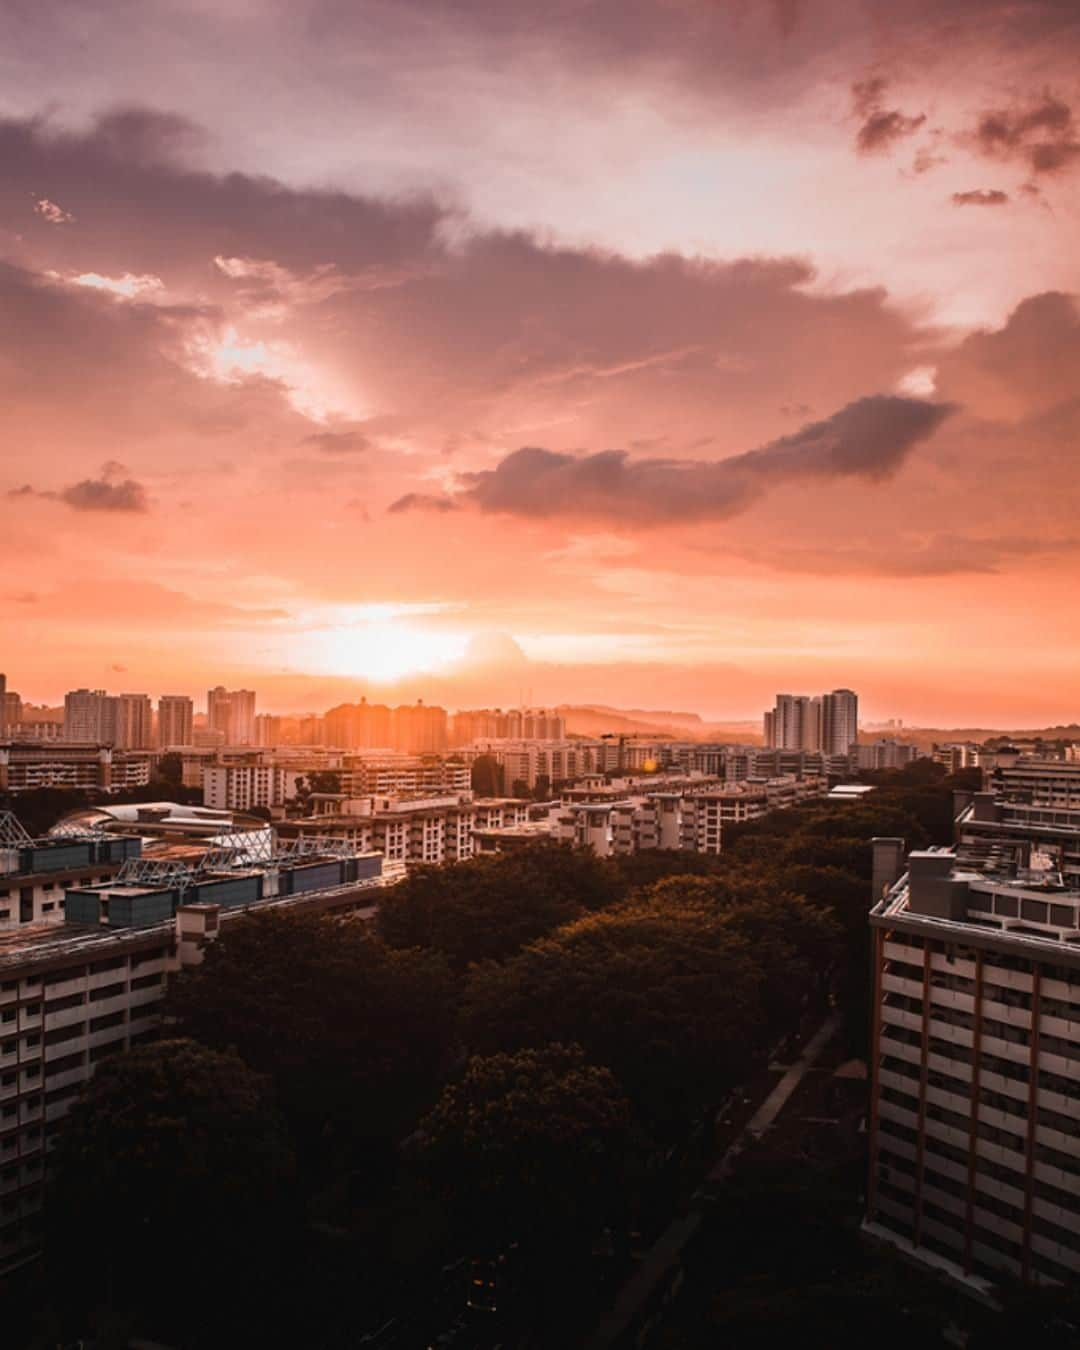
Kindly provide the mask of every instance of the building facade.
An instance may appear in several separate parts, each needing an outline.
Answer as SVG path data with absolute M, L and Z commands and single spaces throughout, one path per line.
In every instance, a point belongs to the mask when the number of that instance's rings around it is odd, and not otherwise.
M 1007 1277 L 1033 1282 L 1068 1282 L 1080 1276 L 1080 892 L 1054 873 L 1021 871 L 1013 876 L 980 872 L 949 849 L 911 853 L 904 874 L 890 886 L 890 875 L 902 867 L 902 840 L 875 841 L 875 878 L 885 893 L 871 911 L 874 963 L 873 1060 L 867 1231 L 975 1286 Z
M 63 787 L 93 789 L 109 792 L 144 786 L 151 782 L 151 752 L 114 750 L 111 745 L 27 741 L 0 743 L 0 791 L 22 792 L 42 787 Z
M 157 746 L 162 749 L 191 746 L 193 742 L 194 716 L 194 706 L 191 698 L 178 695 L 163 695 L 159 698 L 157 712 Z

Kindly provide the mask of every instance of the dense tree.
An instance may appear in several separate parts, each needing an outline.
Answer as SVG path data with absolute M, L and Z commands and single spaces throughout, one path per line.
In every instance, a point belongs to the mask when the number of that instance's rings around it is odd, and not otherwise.
M 311 771 L 306 775 L 299 775 L 295 781 L 293 802 L 300 810 L 307 811 L 315 794 L 339 794 L 341 790 L 341 777 L 338 772 L 331 770 Z
M 490 753 L 476 756 L 471 769 L 471 788 L 478 797 L 501 797 L 505 791 L 505 770 Z
M 447 1086 L 434 1110 L 424 1118 L 410 1148 L 480 1250 L 496 1251 L 512 1239 L 538 1245 L 555 1237 L 562 1243 L 588 1242 L 594 1230 L 618 1205 L 622 1161 L 630 1122 L 630 1108 L 611 1071 L 588 1063 L 580 1047 L 550 1044 L 506 1054 L 470 1058 L 461 1079 Z
M 182 784 L 183 764 L 183 757 L 178 751 L 168 751 L 158 759 L 156 769 L 158 777 L 163 781 L 178 786 Z
M 235 1047 L 247 1063 L 270 1077 L 277 1099 L 309 1164 L 320 1168 L 348 1156 L 359 1140 L 375 1144 L 393 1140 L 432 1099 L 451 1044 L 453 983 L 445 961 L 438 953 L 388 949 L 358 925 L 319 917 L 267 911 L 235 920 L 207 950 L 203 965 L 176 980 L 170 991 L 170 1012 L 183 1032 L 212 1047 Z
M 690 908 L 665 911 L 656 906 L 640 906 L 589 916 L 563 928 L 500 965 L 490 961 L 474 969 L 467 991 L 464 1023 L 467 1042 L 483 1052 L 576 1039 L 595 1062 L 608 1064 L 650 1123 L 660 1129 L 676 1128 L 726 1091 L 750 1067 L 763 1042 L 762 973 L 746 940 L 730 927 L 724 917 Z
M 284 1271 L 278 1257 L 296 1218 L 291 1203 L 292 1161 L 280 1120 L 268 1104 L 264 1082 L 237 1057 L 179 1039 L 145 1045 L 103 1061 L 68 1118 L 52 1155 L 46 1213 L 47 1255 L 53 1293 L 69 1309 L 71 1331 L 113 1335 L 125 1325 L 144 1334 L 180 1335 L 190 1345 L 230 1345 Z M 230 1294 L 227 1307 L 211 1293 L 227 1271 Z
M 1036 1288 L 1007 1284 L 1000 1290 L 1001 1310 L 985 1317 L 969 1339 L 970 1350 L 1013 1350 L 1018 1345 L 1038 1346 L 1042 1350 L 1073 1350 L 1080 1342 L 1080 1280 L 1063 1286 Z
M 15 793 L 0 793 L 0 811 L 12 811 L 26 830 L 34 837 L 43 836 L 68 813 L 99 805 L 116 805 L 169 800 L 184 804 L 198 804 L 202 802 L 202 789 L 182 786 L 173 781 L 154 777 L 148 785 L 115 793 L 79 788 L 44 787 Z
M 461 968 L 473 961 L 500 958 L 514 953 L 526 943 L 588 912 L 611 904 L 621 893 L 618 877 L 608 865 L 591 854 L 546 841 L 496 854 L 485 854 L 457 864 L 416 868 L 403 882 L 386 893 L 380 905 L 377 924 L 381 938 L 393 947 L 432 947 L 445 954 L 455 967 Z

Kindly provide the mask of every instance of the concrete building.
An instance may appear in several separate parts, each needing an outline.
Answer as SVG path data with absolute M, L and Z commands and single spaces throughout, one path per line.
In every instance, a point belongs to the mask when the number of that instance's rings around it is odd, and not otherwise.
M 0 696 L 0 737 L 18 734 L 18 729 L 22 721 L 22 701 L 20 695 L 13 691 L 5 689 Z
M 448 717 L 445 708 L 425 704 L 419 699 L 416 704 L 399 706 L 393 710 L 393 748 L 407 754 L 439 754 L 446 749 L 448 742 Z
M 791 750 L 817 750 L 821 748 L 821 701 L 805 695 L 777 694 L 774 709 L 764 714 L 764 742 L 766 747 Z
M 0 933 L 0 1268 L 10 1268 L 33 1256 L 40 1245 L 39 1219 L 48 1150 L 80 1090 L 103 1058 L 157 1036 L 168 978 L 185 966 L 200 962 L 205 946 L 237 917 L 253 908 L 303 908 L 317 912 L 370 914 L 379 889 L 402 875 L 378 857 L 364 858 L 338 844 L 327 850 L 315 845 L 293 854 L 274 852 L 259 866 L 214 865 L 195 853 L 131 861 L 131 875 L 67 890 L 65 922 L 27 925 L 14 932 Z
M 41 742 L 26 740 L 0 743 L 0 791 L 20 792 L 42 787 L 65 787 L 101 790 L 105 792 L 120 791 L 147 785 L 150 781 L 152 756 L 149 752 L 114 750 L 111 746 L 92 743 L 70 744 L 59 742 Z
M 223 734 L 225 744 L 233 746 L 253 745 L 255 741 L 256 695 L 252 690 L 239 690 L 229 691 L 220 685 L 209 691 L 207 697 L 207 730 Z
M 736 784 L 645 780 L 593 788 L 583 787 L 566 791 L 562 804 L 550 811 L 550 831 L 557 840 L 592 849 L 599 856 L 634 853 L 649 849 L 669 849 L 700 853 L 721 853 L 725 831 L 730 825 L 760 818 L 769 811 L 784 809 L 826 792 L 824 779 L 784 777 Z
M 348 755 L 343 757 L 339 774 L 343 796 L 359 798 L 371 795 L 389 795 L 459 793 L 470 789 L 471 777 L 470 766 L 459 756 L 419 755 L 384 753 L 380 754 Z
M 1069 885 L 1080 889 L 1080 763 L 1019 757 L 984 771 L 985 789 L 962 800 L 956 821 L 958 852 L 965 861 L 986 871 L 1013 877 L 1025 869 L 1062 875 Z
M 74 884 L 88 885 L 107 882 L 116 874 L 127 859 L 142 852 L 139 839 L 107 839 L 89 834 L 31 839 L 10 813 L 0 812 L 0 932 L 32 924 L 61 923 L 64 918 L 63 900 L 65 888 Z
M 190 746 L 193 742 L 194 706 L 191 698 L 178 695 L 163 695 L 159 697 L 157 713 L 157 744 L 159 748 L 183 747 Z
M 554 710 L 527 708 L 504 710 L 496 709 L 461 710 L 452 719 L 451 744 L 456 746 L 467 745 L 478 739 L 520 739 L 565 740 L 565 718 Z
M 842 689 L 814 697 L 803 695 L 777 694 L 774 709 L 764 714 L 764 743 L 768 749 L 821 751 L 827 755 L 848 755 L 851 746 L 857 742 L 858 722 L 858 698 L 852 690 Z
M 108 744 L 120 749 L 149 749 L 152 745 L 152 710 L 149 697 L 144 694 L 109 695 L 103 690 L 79 689 L 65 695 L 64 739 L 72 743 L 87 743 Z
M 850 747 L 849 762 L 852 769 L 856 771 L 862 769 L 872 770 L 899 769 L 915 761 L 920 756 L 916 745 L 883 738 L 867 744 L 854 744 Z
M 120 694 L 111 698 L 113 726 L 112 744 L 119 749 L 148 749 L 154 746 L 152 705 L 149 696 L 142 694 Z
M 282 743 L 282 720 L 280 716 L 269 714 L 257 714 L 255 718 L 255 742 L 258 747 L 272 748 Z
M 65 696 L 64 739 L 71 743 L 112 743 L 115 721 L 109 698 L 104 690 L 90 690 L 85 688 L 68 692 Z
M 821 734 L 820 747 L 825 755 L 847 755 L 858 740 L 858 697 L 852 690 L 840 689 L 824 694 L 821 698 Z
M 204 805 L 217 809 L 249 811 L 254 807 L 270 809 L 282 807 L 295 793 L 297 780 L 302 774 L 302 770 L 295 768 L 290 769 L 280 764 L 261 762 L 255 757 L 254 762 L 243 764 L 212 764 L 204 766 L 201 771 Z
M 473 857 L 477 832 L 501 830 L 523 826 L 529 819 L 529 802 L 514 798 L 478 799 L 468 790 L 437 793 L 377 793 L 359 797 L 346 797 L 340 794 L 315 794 L 312 817 L 281 822 L 277 829 L 283 837 L 332 837 L 345 839 L 359 851 L 381 853 L 389 862 L 409 865 L 450 863 Z
M 968 768 L 979 767 L 983 754 L 983 747 L 976 743 L 968 742 L 966 743 L 950 743 L 933 746 L 931 756 L 934 762 L 942 764 L 949 773 L 955 773 Z
M 912 853 L 904 870 L 902 840 L 875 840 L 875 884 L 879 898 L 871 911 L 874 974 L 873 1059 L 867 1232 L 979 1289 L 1002 1276 L 1035 1282 L 1068 1282 L 1080 1277 L 1080 892 L 1052 872 L 986 873 L 946 849 Z

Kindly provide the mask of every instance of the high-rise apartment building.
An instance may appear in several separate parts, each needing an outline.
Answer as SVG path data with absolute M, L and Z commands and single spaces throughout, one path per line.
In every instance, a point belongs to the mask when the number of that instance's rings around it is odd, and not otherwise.
M 841 689 L 824 694 L 821 699 L 820 747 L 826 755 L 847 755 L 858 739 L 858 698 L 852 690 Z
M 114 729 L 114 716 L 105 690 L 91 690 L 83 688 L 65 694 L 64 729 L 64 740 L 73 743 L 110 743 Z
M 764 741 L 767 748 L 790 750 L 820 750 L 827 755 L 847 755 L 858 738 L 858 698 L 852 690 L 842 689 L 816 697 L 778 693 L 774 709 L 764 714 Z
M 151 748 L 153 743 L 151 699 L 145 694 L 120 694 L 110 699 L 112 719 L 112 742 L 118 749 L 142 749 Z
M 174 695 L 161 695 L 158 702 L 157 745 L 164 749 L 174 746 L 191 746 L 193 739 L 194 708 L 192 699 L 186 696 Z
M 264 748 L 270 748 L 281 744 L 282 738 L 282 717 L 269 714 L 257 714 L 255 718 L 255 745 Z
M 411 705 L 403 705 L 394 709 L 393 727 L 394 737 L 394 748 L 407 754 L 441 753 L 447 747 L 447 711 L 442 707 L 427 705 L 420 701 Z
M 207 697 L 207 729 L 224 735 L 226 745 L 250 745 L 255 743 L 256 737 L 255 711 L 256 697 L 254 691 L 246 690 L 229 691 L 220 685 L 209 691 Z
M 765 744 L 770 748 L 797 750 L 816 750 L 821 748 L 821 700 L 803 695 L 777 694 L 774 710 L 766 713 L 764 722 Z
M 903 840 L 875 842 L 875 889 L 880 897 L 871 912 L 874 971 L 868 1232 L 965 1279 L 1071 1282 L 1080 1277 L 1080 892 L 1053 870 L 1025 868 L 993 857 L 983 869 L 948 849 L 911 853 L 903 876 L 889 885 L 903 865 Z

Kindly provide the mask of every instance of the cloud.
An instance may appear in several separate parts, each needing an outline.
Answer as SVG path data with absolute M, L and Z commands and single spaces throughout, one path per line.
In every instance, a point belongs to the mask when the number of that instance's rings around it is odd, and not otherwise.
M 495 470 L 461 474 L 459 499 L 484 511 L 539 517 L 589 517 L 620 523 L 652 524 L 727 518 L 741 513 L 776 486 L 799 479 L 856 477 L 873 481 L 890 477 L 915 445 L 930 436 L 953 410 L 950 405 L 909 398 L 881 395 L 859 399 L 825 420 L 812 423 L 761 448 L 718 461 L 655 459 L 631 460 L 625 451 L 613 450 L 579 456 L 526 446 L 505 457 Z M 408 511 L 438 501 L 440 510 L 451 509 L 447 499 L 424 499 L 412 494 L 393 503 L 395 511 Z
M 411 492 L 394 500 L 387 509 L 389 514 L 399 514 L 416 511 L 444 514 L 457 509 L 457 503 L 448 497 L 430 494 Z
M 144 486 L 131 478 L 118 481 L 103 478 L 83 480 L 62 490 L 59 495 L 60 500 L 78 510 L 129 512 L 145 512 L 148 508 L 148 499 Z
M 951 195 L 951 201 L 956 206 L 998 206 L 1006 204 L 1011 200 L 1006 192 L 996 189 L 978 189 L 969 191 L 955 192 Z
M 117 106 L 98 116 L 95 126 L 96 143 L 112 158 L 130 164 L 179 162 L 208 143 L 209 137 L 205 129 L 190 119 L 174 112 L 149 108 L 143 105 Z
M 144 486 L 132 478 L 121 478 L 126 469 L 112 460 L 102 466 L 101 476 L 96 479 L 85 479 L 57 491 L 37 490 L 29 484 L 10 490 L 7 495 L 13 498 L 32 496 L 62 502 L 79 511 L 134 512 L 141 513 L 149 510 L 149 500 Z
M 76 217 L 51 200 L 43 197 L 36 200 L 34 206 L 34 211 L 50 224 L 59 225 L 73 222 Z
M 926 121 L 926 114 L 906 115 L 896 108 L 887 108 L 883 101 L 889 83 L 883 77 L 875 77 L 852 85 L 853 106 L 855 113 L 862 121 L 856 136 L 856 149 L 862 155 L 888 153 L 896 143 L 918 131 Z
M 314 447 L 324 453 L 334 455 L 359 453 L 369 450 L 372 444 L 369 438 L 356 431 L 346 432 L 324 432 L 314 433 L 304 438 L 303 443 Z
M 1056 408 L 1068 406 L 1077 399 L 1076 371 L 1080 368 L 1080 311 L 1073 296 L 1053 291 L 1027 298 L 1015 308 L 1001 327 L 970 333 L 939 365 L 938 388 L 942 396 L 962 403 L 970 414 L 987 422 L 1010 423 L 1046 416 Z
M 921 539 L 892 533 L 878 546 L 781 547 L 700 550 L 713 553 L 736 555 L 743 560 L 785 572 L 824 576 L 875 576 L 899 578 L 941 577 L 977 574 L 999 575 L 1017 560 L 1042 557 L 1051 558 L 1080 551 L 1080 539 L 1021 536 L 964 536 L 945 532 Z
M 1080 131 L 1070 106 L 1054 95 L 1048 93 L 1024 107 L 992 110 L 983 113 L 969 138 L 978 152 L 989 158 L 1025 161 L 1033 174 L 1051 175 L 1063 171 L 1080 157 Z

